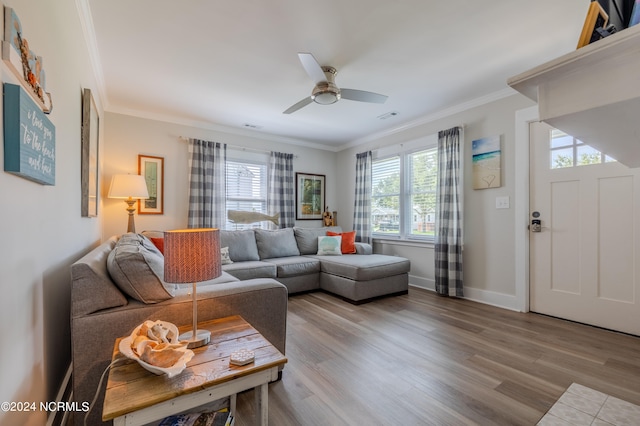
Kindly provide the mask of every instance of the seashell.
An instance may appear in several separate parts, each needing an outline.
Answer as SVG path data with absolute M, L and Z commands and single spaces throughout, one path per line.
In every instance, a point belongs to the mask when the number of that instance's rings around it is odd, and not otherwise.
M 184 353 L 184 346 L 176 344 L 170 344 L 162 343 L 153 347 L 147 344 L 144 348 L 142 354 L 140 355 L 140 359 L 149 364 L 162 368 L 167 368 L 172 366 L 181 358 Z M 162 348 L 158 347 L 162 346 Z

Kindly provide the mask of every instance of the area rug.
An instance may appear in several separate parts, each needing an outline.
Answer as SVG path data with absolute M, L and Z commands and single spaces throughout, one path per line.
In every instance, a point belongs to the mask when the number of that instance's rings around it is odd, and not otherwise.
M 622 400 L 574 382 L 562 395 L 537 424 L 541 426 L 593 425 L 600 426 L 635 426 L 640 425 L 640 406 Z

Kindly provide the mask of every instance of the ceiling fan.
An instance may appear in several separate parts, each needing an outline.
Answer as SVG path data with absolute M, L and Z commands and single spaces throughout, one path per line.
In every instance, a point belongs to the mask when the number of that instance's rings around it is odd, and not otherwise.
M 298 55 L 303 67 L 307 73 L 315 83 L 311 96 L 307 97 L 293 105 L 282 113 L 286 114 L 290 114 L 313 102 L 324 105 L 332 104 L 341 99 L 372 103 L 384 103 L 388 97 L 384 95 L 366 91 L 343 88 L 338 88 L 335 83 L 335 78 L 337 71 L 334 67 L 328 66 L 320 66 L 317 61 L 311 53 L 298 53 Z

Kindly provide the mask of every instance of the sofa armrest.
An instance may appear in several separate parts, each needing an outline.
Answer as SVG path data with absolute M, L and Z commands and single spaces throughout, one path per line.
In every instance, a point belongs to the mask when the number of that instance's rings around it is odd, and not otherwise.
M 356 249 L 356 254 L 362 254 L 369 255 L 373 253 L 372 247 L 370 244 L 366 243 L 357 242 L 355 243 Z

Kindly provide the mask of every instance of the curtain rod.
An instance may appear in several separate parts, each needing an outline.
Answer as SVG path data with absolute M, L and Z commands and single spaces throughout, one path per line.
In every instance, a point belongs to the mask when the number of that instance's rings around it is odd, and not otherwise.
M 369 149 L 364 151 L 364 152 L 368 151 L 372 151 L 373 152 L 383 148 L 396 147 L 401 147 L 406 143 L 408 143 L 420 138 L 416 138 L 411 140 L 398 143 L 390 145 L 373 147 Z M 457 126 L 454 126 L 450 128 L 459 128 L 463 132 L 466 126 L 464 123 Z M 437 136 L 438 132 L 426 136 Z M 357 156 L 358 153 L 357 153 L 353 156 Z M 447 129 L 442 129 L 445 130 L 449 130 Z
M 237 145 L 230 144 L 226 144 L 228 148 L 236 150 L 245 151 L 250 151 L 269 154 L 273 151 L 270 150 L 263 149 L 257 148 L 245 147 Z M 180 140 L 188 142 L 190 138 L 182 136 L 178 136 Z M 294 154 L 294 158 L 298 158 L 298 156 Z

